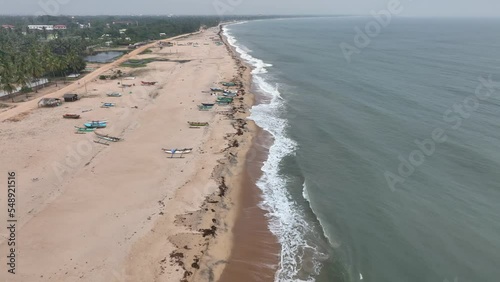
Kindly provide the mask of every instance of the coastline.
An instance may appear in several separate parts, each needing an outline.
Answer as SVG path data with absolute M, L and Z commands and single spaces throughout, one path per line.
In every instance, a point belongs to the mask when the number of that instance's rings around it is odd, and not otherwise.
M 259 205 L 262 200 L 262 191 L 255 185 L 262 175 L 262 166 L 268 156 L 268 150 L 272 137 L 262 129 L 257 126 L 254 121 L 247 119 L 252 135 L 251 145 L 244 152 L 245 158 L 241 177 L 237 181 L 241 187 L 238 196 L 237 214 L 233 223 L 232 234 L 233 238 L 231 252 L 226 266 L 223 271 L 219 281 L 223 282 L 242 281 L 274 281 L 279 262 L 280 246 L 276 238 L 269 229 L 266 213 Z M 240 75 L 244 78 L 246 93 L 252 93 L 252 106 L 262 103 L 256 94 L 256 90 L 253 84 L 252 72 L 253 68 L 241 58 L 235 48 L 231 45 L 223 34 L 223 29 L 225 25 L 221 25 L 219 34 L 229 52 L 241 70 L 245 70 Z M 249 117 L 248 113 L 245 118 Z

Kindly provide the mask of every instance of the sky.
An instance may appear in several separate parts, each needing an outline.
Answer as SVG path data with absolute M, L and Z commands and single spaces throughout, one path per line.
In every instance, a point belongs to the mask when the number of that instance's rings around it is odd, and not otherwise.
M 197 14 L 209 15 L 258 14 L 286 14 L 369 15 L 371 11 L 378 11 L 386 9 L 393 2 L 398 3 L 402 8 L 401 16 L 446 17 L 500 17 L 500 0 L 300 0 L 167 0 L 142 0 L 136 1 L 124 0 L 0 0 L 0 14 L 5 15 L 35 14 L 66 15 L 137 15 L 141 14 L 148 15 L 165 15 L 172 14 L 176 15 Z

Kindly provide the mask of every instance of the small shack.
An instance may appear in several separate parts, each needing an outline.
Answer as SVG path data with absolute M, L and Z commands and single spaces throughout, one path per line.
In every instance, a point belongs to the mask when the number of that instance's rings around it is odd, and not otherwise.
M 38 102 L 38 106 L 41 107 L 53 107 L 60 106 L 62 103 L 61 99 L 55 98 L 43 98 Z
M 78 94 L 64 94 L 64 96 L 63 97 L 65 102 L 73 102 L 78 100 L 79 98 L 78 99 Z

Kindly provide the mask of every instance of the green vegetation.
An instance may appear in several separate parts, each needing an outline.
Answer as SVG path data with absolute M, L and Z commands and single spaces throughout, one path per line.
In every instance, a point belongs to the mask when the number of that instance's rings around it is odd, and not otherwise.
M 70 72 L 76 73 L 85 68 L 86 64 L 83 58 L 83 54 L 85 50 L 85 44 L 79 39 L 58 39 L 44 42 L 39 40 L 34 36 L 27 35 L 22 37 L 15 33 L 2 31 L 0 34 L 0 67 L 0 89 L 11 95 L 20 86 L 25 89 L 23 92 L 28 93 L 29 86 L 31 82 L 47 76 L 55 77 L 63 75 L 65 76 Z
M 45 16 L 36 17 L 22 16 L 0 16 L 0 25 L 14 26 L 11 28 L 0 28 L 0 88 L 10 95 L 21 86 L 27 93 L 30 82 L 43 77 L 66 77 L 68 73 L 77 73 L 85 68 L 84 56 L 90 54 L 96 49 L 140 45 L 152 40 L 163 39 L 183 34 L 196 32 L 201 29 L 216 26 L 222 21 L 272 18 L 272 16 L 261 16 L 257 17 L 247 16 L 231 17 L 203 16 L 98 16 Z M 162 59 L 149 59 L 147 60 L 130 60 L 124 63 L 123 66 L 132 67 L 142 67 L 153 61 L 158 61 Z M 65 25 L 65 29 L 51 30 L 30 30 L 27 25 Z M 151 53 L 150 49 L 142 53 Z
M 153 52 L 152 50 L 148 48 L 149 49 L 147 49 L 140 53 L 141 54 L 149 54 Z
M 146 59 L 131 59 L 121 64 L 121 66 L 126 67 L 137 68 L 141 67 L 145 67 L 148 63 L 156 61 L 169 61 L 168 59 L 158 58 L 148 58 Z

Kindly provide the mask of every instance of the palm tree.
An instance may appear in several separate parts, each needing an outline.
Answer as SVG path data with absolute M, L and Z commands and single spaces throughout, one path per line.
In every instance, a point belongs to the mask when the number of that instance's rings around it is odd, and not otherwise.
M 13 103 L 14 101 L 14 96 L 12 95 L 15 90 L 16 90 L 14 72 L 14 65 L 6 60 L 5 60 L 2 65 L 2 72 L 0 75 L 0 83 L 1 89 L 7 93 L 11 98 Z
M 42 62 L 39 57 L 40 55 L 37 51 L 36 49 L 32 48 L 28 56 L 27 64 L 27 68 L 28 72 L 32 79 L 37 80 L 42 76 L 44 72 L 44 68 L 42 64 Z M 35 86 L 35 90 L 36 94 L 38 92 L 36 87 Z
M 67 72 L 66 72 L 68 68 L 68 64 L 65 57 L 63 56 L 58 56 L 56 62 L 57 60 L 57 67 L 58 71 L 64 75 L 64 84 L 66 84 L 66 80 Z
M 23 90 L 27 90 L 28 85 L 30 85 L 31 78 L 27 70 L 26 58 L 22 56 L 19 56 L 19 60 L 16 61 L 16 65 L 14 67 L 12 78 L 13 81 L 16 85 L 21 86 L 22 91 Z M 26 91 L 26 98 L 28 98 L 28 91 Z
M 67 63 L 68 61 L 68 66 L 72 71 L 72 72 L 76 74 L 77 70 L 78 72 L 79 64 L 79 56 L 72 50 L 66 57 Z

